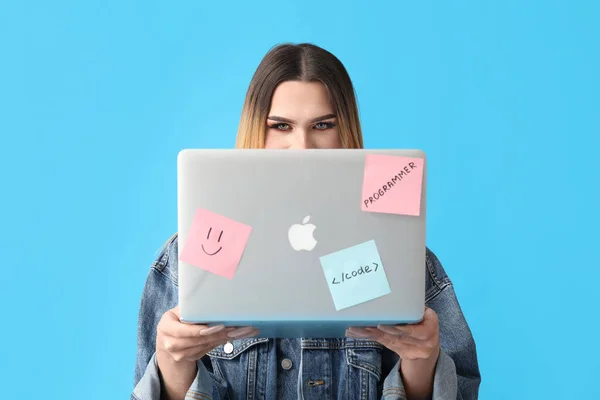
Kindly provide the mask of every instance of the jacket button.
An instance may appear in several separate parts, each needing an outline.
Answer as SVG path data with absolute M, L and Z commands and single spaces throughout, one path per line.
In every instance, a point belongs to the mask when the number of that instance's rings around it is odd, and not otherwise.
M 292 365 L 292 361 L 291 360 L 286 358 L 281 361 L 281 366 L 284 370 L 288 370 L 291 369 Z
M 234 348 L 233 344 L 231 342 L 227 342 L 224 346 L 224 352 L 227 354 L 231 354 L 233 352 Z

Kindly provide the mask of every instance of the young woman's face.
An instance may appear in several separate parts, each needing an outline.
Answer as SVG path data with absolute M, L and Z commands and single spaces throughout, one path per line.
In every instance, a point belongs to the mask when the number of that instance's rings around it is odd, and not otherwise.
M 327 89 L 322 83 L 288 81 L 280 84 L 274 92 L 267 120 L 265 148 L 280 149 L 340 148 L 341 144 L 337 124 L 337 119 L 330 103 Z

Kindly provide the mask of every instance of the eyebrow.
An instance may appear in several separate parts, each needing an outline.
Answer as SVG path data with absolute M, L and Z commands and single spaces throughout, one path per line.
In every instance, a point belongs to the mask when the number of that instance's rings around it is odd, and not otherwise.
M 283 117 L 275 116 L 268 116 L 267 119 L 269 120 L 288 123 L 294 123 L 295 121 Z M 327 119 L 336 118 L 336 114 L 328 114 L 315 118 L 310 121 L 311 123 L 314 122 Z

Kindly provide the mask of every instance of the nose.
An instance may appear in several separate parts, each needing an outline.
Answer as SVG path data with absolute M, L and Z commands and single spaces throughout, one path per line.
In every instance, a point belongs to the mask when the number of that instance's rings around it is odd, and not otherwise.
M 290 149 L 309 149 L 314 147 L 307 132 L 304 130 L 301 130 L 297 131 L 292 140 L 292 145 L 291 143 Z

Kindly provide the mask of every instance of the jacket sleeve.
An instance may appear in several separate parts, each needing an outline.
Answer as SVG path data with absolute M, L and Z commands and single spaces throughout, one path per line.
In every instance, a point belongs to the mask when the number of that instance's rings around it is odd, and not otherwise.
M 433 400 L 478 400 L 478 393 L 481 380 L 478 364 L 476 346 L 471 331 L 463 314 L 451 282 L 438 259 L 431 251 L 427 248 L 427 278 L 426 301 L 427 306 L 435 311 L 438 317 L 439 323 L 441 351 L 437 363 L 434 377 Z M 400 373 L 400 359 L 385 379 L 383 390 L 383 400 L 405 400 L 406 396 Z
M 130 396 L 130 400 L 160 400 L 161 392 L 161 378 L 155 356 L 156 334 L 157 325 L 165 312 L 175 307 L 178 303 L 177 268 L 177 238 L 173 237 L 161 252 L 159 256 L 150 269 L 143 291 L 138 317 L 137 342 L 137 352 L 134 376 L 134 388 Z M 196 399 L 203 395 L 216 400 L 223 398 L 227 390 L 226 382 L 214 376 L 210 369 L 210 360 L 206 358 L 197 362 L 198 370 L 196 377 L 187 394 L 186 399 Z

